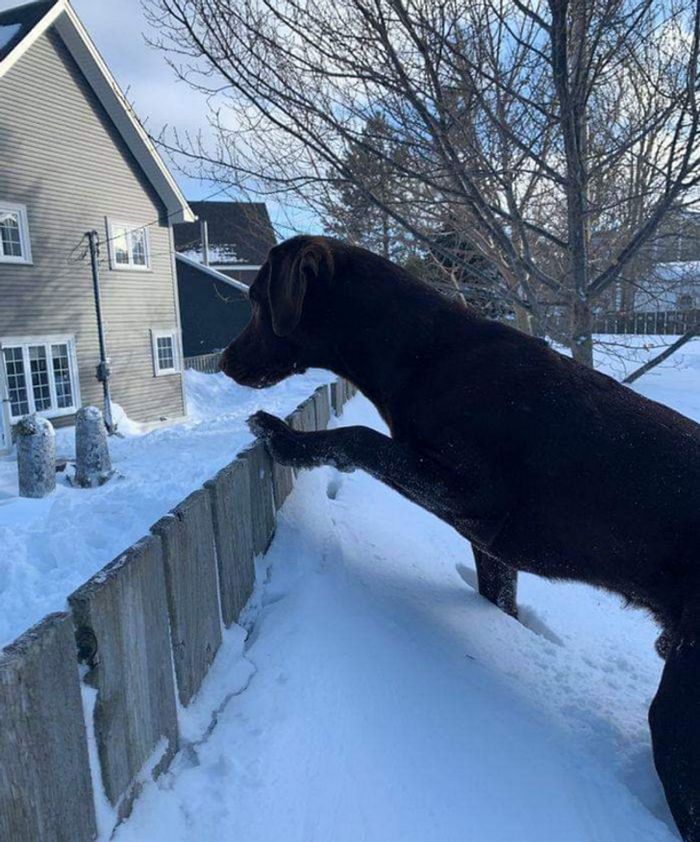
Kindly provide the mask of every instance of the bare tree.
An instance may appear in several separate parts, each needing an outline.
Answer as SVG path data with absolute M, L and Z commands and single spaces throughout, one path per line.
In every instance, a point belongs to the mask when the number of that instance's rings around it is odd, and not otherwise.
M 700 173 L 697 96 L 699 0 L 449 0 L 147 0 L 152 22 L 176 72 L 209 98 L 210 137 L 170 137 L 168 144 L 205 178 L 244 184 L 258 192 L 292 197 L 319 212 L 338 182 L 346 182 L 419 243 L 453 263 L 463 258 L 449 251 L 450 232 L 459 243 L 465 236 L 503 281 L 503 296 L 515 309 L 520 326 L 544 333 L 549 311 L 567 314 L 561 336 L 577 359 L 592 365 L 592 318 L 595 307 L 614 286 L 639 282 L 637 264 L 667 213 L 693 200 Z M 351 148 L 391 170 L 402 191 L 390 201 L 360 170 L 346 166 Z M 364 130 L 375 114 L 381 113 L 387 132 Z

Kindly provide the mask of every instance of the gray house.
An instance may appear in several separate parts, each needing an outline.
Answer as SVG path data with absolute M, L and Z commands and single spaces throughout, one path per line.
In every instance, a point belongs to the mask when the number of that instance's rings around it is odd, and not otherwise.
M 11 426 L 23 415 L 34 411 L 59 423 L 68 423 L 81 404 L 101 404 L 102 388 L 95 375 L 100 358 L 90 259 L 86 247 L 86 232 L 96 231 L 99 238 L 103 321 L 111 373 L 112 398 L 134 419 L 144 421 L 183 416 L 185 409 L 181 371 L 182 355 L 172 228 L 173 223 L 194 221 L 194 215 L 67 0 L 43 0 L 0 13 L 0 400 L 0 451 L 11 444 Z

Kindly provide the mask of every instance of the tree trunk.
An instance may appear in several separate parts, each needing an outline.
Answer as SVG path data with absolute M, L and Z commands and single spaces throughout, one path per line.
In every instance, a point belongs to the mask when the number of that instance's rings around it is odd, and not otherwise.
M 593 339 L 592 335 L 593 321 L 589 300 L 582 296 L 575 296 L 571 308 L 571 334 L 570 347 L 573 359 L 592 368 L 593 364 Z
M 586 58 L 585 48 L 589 11 L 584 0 L 574 0 L 570 3 L 563 1 L 552 4 L 552 58 L 555 84 L 559 102 L 561 125 L 567 174 L 565 186 L 568 235 L 568 284 L 571 296 L 571 335 L 570 346 L 574 360 L 593 367 L 592 342 L 592 318 L 588 298 L 589 242 L 590 244 L 588 149 Z

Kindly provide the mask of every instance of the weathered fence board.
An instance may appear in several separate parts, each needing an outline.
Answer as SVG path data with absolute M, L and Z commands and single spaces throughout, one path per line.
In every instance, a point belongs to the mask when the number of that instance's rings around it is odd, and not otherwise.
M 294 430 L 303 430 L 303 414 L 299 406 L 298 408 L 288 415 L 285 420 Z
M 335 382 L 331 384 L 331 399 L 333 408 L 336 415 L 340 415 L 342 413 L 344 405 L 350 398 L 350 383 L 340 376 Z
M 316 410 L 315 401 L 312 395 L 301 404 L 299 408 L 301 415 L 302 430 L 310 432 L 317 430 Z
M 330 398 L 328 386 L 320 386 L 314 393 L 314 398 L 316 418 L 316 426 L 318 430 L 323 430 L 327 428 L 330 420 Z
M 74 632 L 70 614 L 51 614 L 3 650 L 0 659 L 0 839 L 10 842 L 80 842 L 95 839 L 96 830 L 91 781 L 77 664 Z
M 210 494 L 203 489 L 195 492 L 152 527 L 152 531 L 161 537 L 165 567 L 171 639 L 179 699 L 186 707 L 199 689 L 221 643 L 221 632 L 214 532 Z
M 330 384 L 330 403 L 332 411 L 335 416 L 339 416 L 342 410 L 342 403 L 340 397 L 339 380 L 337 379 Z
M 69 597 L 76 627 L 80 656 L 90 668 L 86 681 L 98 690 L 93 719 L 105 791 L 111 803 L 124 815 L 130 807 L 130 785 L 164 738 L 168 742 L 154 771 L 156 775 L 166 767 L 179 746 L 162 547 L 159 537 L 147 536 L 119 556 Z
M 294 478 L 293 467 L 280 465 L 278 462 L 273 462 L 272 469 L 272 481 L 274 494 L 275 508 L 279 510 L 293 489 Z
M 307 431 L 308 413 L 302 410 L 301 406 L 300 406 L 287 416 L 285 420 L 292 429 L 299 431 Z M 292 482 L 294 481 L 294 478 L 298 476 L 300 469 L 296 468 L 291 468 Z
M 250 480 L 250 492 L 253 547 L 255 554 L 261 554 L 266 551 L 274 534 L 275 524 L 275 514 L 274 495 L 272 483 L 272 461 L 263 442 L 259 440 L 241 453 L 240 458 L 248 465 Z
M 211 496 L 213 521 L 218 567 L 222 617 L 227 627 L 238 620 L 240 613 L 252 592 L 255 578 L 254 563 L 250 470 L 248 463 L 238 458 L 205 484 Z

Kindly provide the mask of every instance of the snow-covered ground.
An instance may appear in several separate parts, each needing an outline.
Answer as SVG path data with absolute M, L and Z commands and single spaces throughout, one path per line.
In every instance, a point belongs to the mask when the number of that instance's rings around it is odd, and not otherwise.
M 130 819 L 117 830 L 116 842 L 282 842 L 593 842 L 662 842 L 677 839 L 652 762 L 646 715 L 662 666 L 653 650 L 656 628 L 642 612 L 622 609 L 619 598 L 580 585 L 551 583 L 529 576 L 520 577 L 521 623 L 507 617 L 477 595 L 470 548 L 450 528 L 361 473 L 346 476 L 325 468 L 303 474 L 281 513 L 276 537 L 260 568 L 256 591 L 243 621 L 250 632 L 246 641 L 240 627 L 231 629 L 196 701 L 183 715 L 183 748 L 168 774 L 145 787 Z M 637 388 L 700 421 L 700 342 L 696 341 L 671 361 L 639 381 Z M 347 407 L 341 423 L 383 426 L 372 406 L 359 395 Z
M 17 497 L 17 468 L 14 459 L 0 459 L 0 647 L 6 644 L 51 611 L 65 609 L 67 595 L 146 532 L 152 524 L 234 458 L 235 454 L 253 440 L 244 420 L 260 407 L 284 417 L 320 385 L 334 379 L 329 373 L 319 371 L 293 377 L 264 393 L 238 386 L 222 374 L 208 375 L 189 370 L 185 374 L 189 413 L 187 421 L 145 432 L 143 426 L 122 418 L 119 429 L 126 437 L 110 439 L 110 451 L 118 477 L 99 489 L 73 489 L 62 476 L 54 494 L 39 500 Z M 73 456 L 75 451 L 73 428 L 57 430 L 57 455 Z

